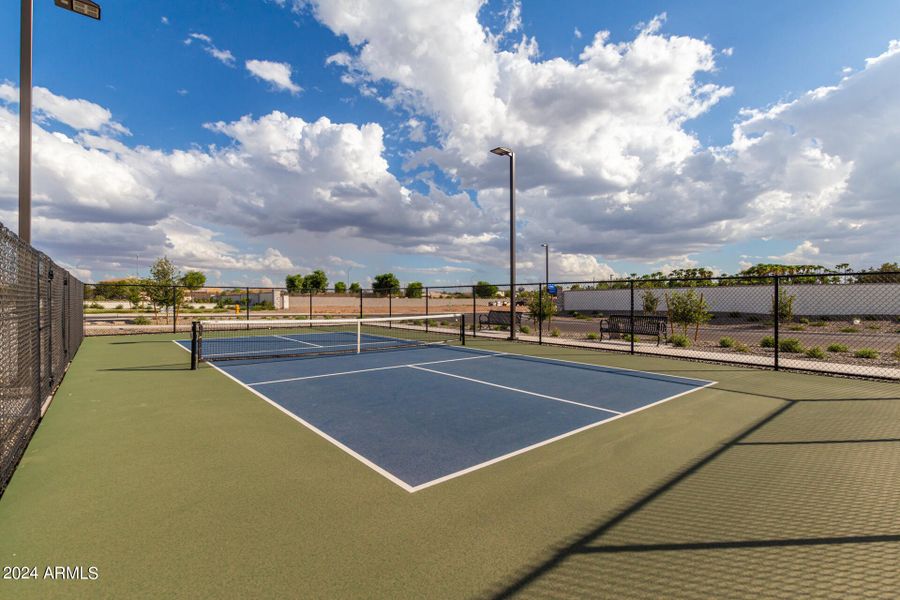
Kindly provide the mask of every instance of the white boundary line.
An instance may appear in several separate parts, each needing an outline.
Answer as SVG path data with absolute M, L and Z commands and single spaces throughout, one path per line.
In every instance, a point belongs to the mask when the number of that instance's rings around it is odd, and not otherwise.
M 696 387 L 640 407 L 633 410 L 610 417 L 557 436 L 449 474 L 416 486 L 410 485 L 301 418 L 273 401 L 260 392 L 250 387 L 212 363 L 206 363 L 211 367 L 309 429 L 409 493 L 413 493 L 456 478 L 563 439 L 664 403 L 679 397 L 710 387 L 719 382 L 706 380 L 692 379 L 696 381 L 707 381 L 706 385 Z M 503 352 L 489 355 L 494 356 L 504 355 L 521 356 L 540 360 L 543 358 L 520 354 Z M 598 367 L 603 366 L 557 359 L 549 359 L 575 364 Z M 670 377 L 671 376 L 632 369 L 621 369 L 641 373 L 648 373 Z M 191 352 L 176 340 L 172 340 L 180 349 Z M 480 351 L 493 352 L 489 350 L 476 349 Z M 618 367 L 608 367 L 612 369 L 618 369 Z
M 446 376 L 472 382 L 483 385 L 502 389 L 519 393 L 538 397 L 564 403 L 571 404 L 617 415 L 621 415 L 621 412 L 605 408 L 542 394 L 521 389 L 502 385 L 481 380 L 450 373 L 441 372 L 433 369 L 429 369 L 416 365 L 406 365 L 410 368 L 427 372 Z
M 498 356 L 498 354 L 486 354 L 477 356 L 426 362 L 409 364 L 394 365 L 364 369 L 322 374 L 289 378 L 248 383 L 247 386 L 257 386 L 321 378 L 362 373 L 385 370 L 405 368 L 450 362 L 454 362 L 484 358 L 488 358 Z
M 319 348 L 323 347 L 323 346 L 309 342 L 301 340 L 297 340 L 285 336 L 277 335 L 273 334 L 272 338 L 273 337 L 295 343 L 305 344 L 311 346 Z

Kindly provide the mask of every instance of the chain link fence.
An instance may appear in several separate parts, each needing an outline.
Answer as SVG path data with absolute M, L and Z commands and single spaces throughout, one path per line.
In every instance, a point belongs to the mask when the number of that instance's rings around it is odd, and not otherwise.
M 0 494 L 4 490 L 40 419 L 48 401 L 60 383 L 67 367 L 77 351 L 83 338 L 82 315 L 83 284 L 49 258 L 22 241 L 0 224 Z

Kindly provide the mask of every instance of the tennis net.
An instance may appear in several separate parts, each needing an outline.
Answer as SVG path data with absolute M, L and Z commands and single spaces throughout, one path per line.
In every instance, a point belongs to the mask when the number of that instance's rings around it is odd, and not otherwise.
M 223 320 L 195 321 L 192 328 L 192 367 L 201 361 L 210 361 L 273 358 L 352 353 L 457 342 L 465 344 L 465 317 L 461 314 L 437 314 L 439 315 L 352 319 L 295 319 Z

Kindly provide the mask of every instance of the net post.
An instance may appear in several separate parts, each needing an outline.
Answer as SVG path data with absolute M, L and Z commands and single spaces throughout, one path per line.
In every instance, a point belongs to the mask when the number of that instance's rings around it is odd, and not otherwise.
M 388 289 L 388 296 L 389 312 L 388 316 L 391 317 L 393 316 L 392 311 L 392 302 L 393 288 Z M 388 320 L 388 328 L 392 328 L 392 322 Z
M 630 354 L 635 354 L 634 345 L 634 281 L 632 278 L 629 283 L 630 283 L 630 310 L 629 314 L 630 334 Z
M 309 293 L 309 319 L 312 320 L 313 318 L 313 293 L 311 290 Z M 310 323 L 310 327 L 312 327 L 312 323 Z
M 196 370 L 198 366 L 198 321 L 192 321 L 191 328 L 191 370 Z
M 461 345 L 465 346 L 466 322 L 465 315 L 463 312 L 460 316 L 460 333 Z
M 361 321 L 358 320 L 356 323 L 356 327 L 357 345 L 356 352 L 357 354 L 361 353 Z
M 250 292 L 249 287 L 245 288 L 246 310 L 246 320 L 249 321 L 250 319 Z M 247 327 L 249 330 L 249 322 Z
M 359 293 L 359 318 L 363 318 L 363 291 L 361 287 L 360 286 Z

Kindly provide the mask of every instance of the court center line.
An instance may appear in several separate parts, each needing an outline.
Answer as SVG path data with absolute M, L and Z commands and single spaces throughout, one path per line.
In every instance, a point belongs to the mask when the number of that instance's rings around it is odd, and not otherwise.
M 295 343 L 305 344 L 311 346 L 319 348 L 323 347 L 323 346 L 309 342 L 304 341 L 302 340 L 298 340 L 284 336 L 278 335 L 273 335 L 273 337 Z
M 410 368 L 464 380 L 484 385 L 489 386 L 556 401 L 580 406 L 617 415 L 623 414 L 622 412 L 565 399 L 542 394 L 525 390 L 467 377 L 455 374 L 447 373 L 432 369 L 428 369 L 417 365 L 406 365 Z
M 362 373 L 404 368 L 414 368 L 420 365 L 428 365 L 494 357 L 501 356 L 506 353 L 497 353 L 495 354 L 486 354 L 477 356 L 434 361 L 430 361 L 419 363 L 395 365 L 348 371 L 289 378 L 249 383 L 245 385 L 252 386 L 256 386 L 299 381 L 329 377 Z

